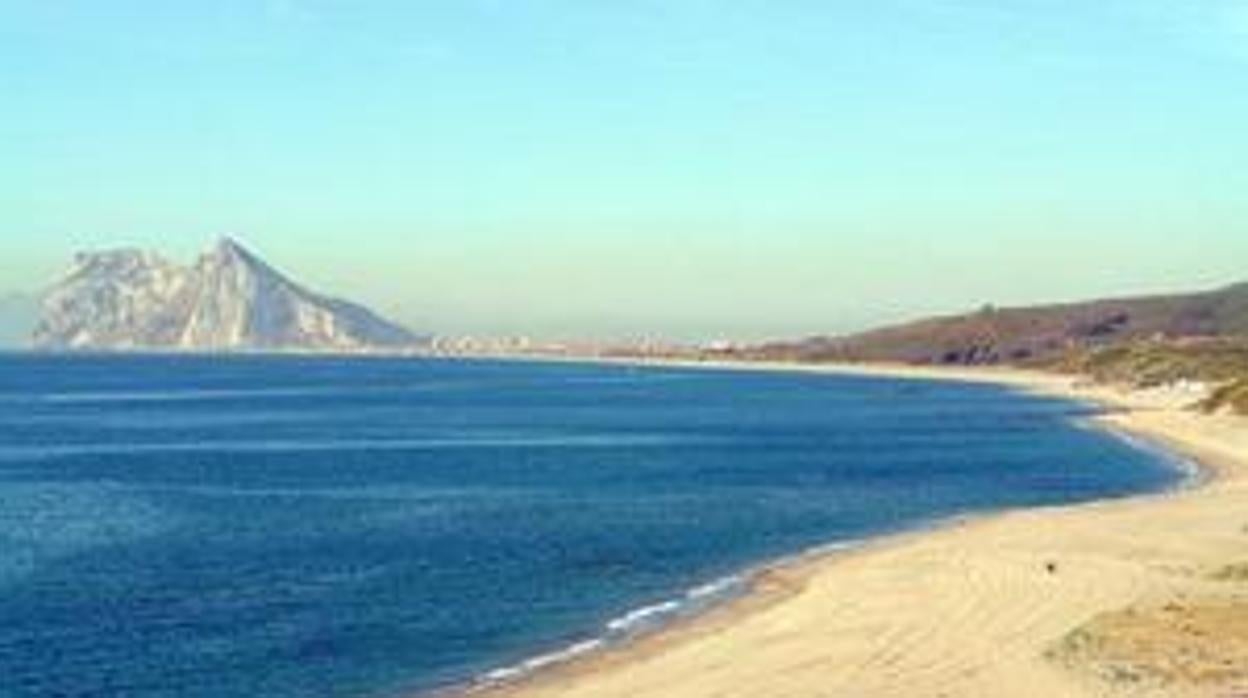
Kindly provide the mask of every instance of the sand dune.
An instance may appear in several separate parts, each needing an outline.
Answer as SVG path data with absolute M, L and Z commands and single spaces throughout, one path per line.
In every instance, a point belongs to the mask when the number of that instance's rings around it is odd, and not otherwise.
M 872 372 L 1006 382 L 1032 389 L 1106 402 L 1123 409 L 1100 419 L 1108 426 L 1156 440 L 1195 459 L 1217 475 L 1201 486 L 1168 494 L 1075 506 L 1013 512 L 877 542 L 861 550 L 793 563 L 760 576 L 754 594 L 704 617 L 632 644 L 545 672 L 521 684 L 489 691 L 510 698 L 669 698 L 922 697 L 1227 696 L 1248 688 L 1248 665 L 1234 652 L 1248 617 L 1248 583 L 1227 566 L 1248 561 L 1248 422 L 1239 418 L 1202 416 L 1182 409 L 1183 395 L 1125 393 L 1075 385 L 1067 378 L 1007 371 L 950 372 L 881 368 Z M 1176 671 L 1153 665 L 1179 665 Z

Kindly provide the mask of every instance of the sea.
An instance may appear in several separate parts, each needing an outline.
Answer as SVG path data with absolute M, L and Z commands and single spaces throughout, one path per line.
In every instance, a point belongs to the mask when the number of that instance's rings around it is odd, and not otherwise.
M 751 568 L 770 560 L 1001 509 L 1069 503 L 1164 490 L 1184 480 L 1182 464 L 1157 449 L 1089 426 L 1090 406 L 989 385 L 792 372 L 481 360 L 241 356 L 0 354 L 0 697 L 400 698 L 511 679 L 568 657 L 630 639 L 741 593 Z

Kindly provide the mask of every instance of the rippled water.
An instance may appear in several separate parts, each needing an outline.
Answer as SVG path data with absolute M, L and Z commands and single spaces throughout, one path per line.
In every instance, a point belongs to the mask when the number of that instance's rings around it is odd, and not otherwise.
M 703 605 L 735 588 L 734 572 L 761 559 L 974 511 L 1121 495 L 1166 487 L 1179 476 L 1163 457 L 1073 422 L 1085 408 L 986 386 L 795 374 L 455 361 L 249 357 L 44 357 L 13 355 L 0 358 L 0 696 L 388 696 L 541 666 L 549 652 L 581 652 Z

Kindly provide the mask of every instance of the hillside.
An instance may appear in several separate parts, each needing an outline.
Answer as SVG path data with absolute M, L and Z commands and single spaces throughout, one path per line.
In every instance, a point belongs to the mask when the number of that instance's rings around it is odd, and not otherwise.
M 1218 339 L 1130 342 L 1088 350 L 1072 351 L 1042 366 L 1054 370 L 1085 375 L 1100 382 L 1122 383 L 1144 388 L 1175 383 L 1181 381 L 1194 381 L 1218 384 L 1248 376 L 1248 338 L 1225 338 Z
M 1248 336 L 1248 282 L 1212 291 L 1188 294 L 1098 300 L 1080 303 L 1010 308 L 987 307 L 972 313 L 921 320 L 842 337 L 818 337 L 797 341 L 766 344 L 744 352 L 754 358 L 809 361 L 882 361 L 925 364 L 1025 364 L 1050 362 L 1070 351 L 1108 346 L 1146 339 L 1210 338 Z
M 1248 415 L 1248 282 L 1211 291 L 1176 295 L 1095 300 L 1090 302 L 1007 308 L 986 307 L 972 313 L 926 319 L 840 337 L 819 337 L 702 353 L 703 358 L 805 362 L 884 362 L 931 365 L 1011 365 L 1085 375 L 1095 381 L 1145 388 L 1186 382 L 1203 385 L 1209 394 L 1199 406 L 1208 411 L 1228 410 Z
M 1226 410 L 1248 415 L 1248 337 L 1130 342 L 1092 349 L 1071 351 L 1043 367 L 1053 370 L 1086 376 L 1097 382 L 1123 384 L 1138 388 L 1149 388 L 1183 383 L 1202 384 L 1210 387 L 1208 396 L 1199 402 L 1199 407 L 1210 412 Z

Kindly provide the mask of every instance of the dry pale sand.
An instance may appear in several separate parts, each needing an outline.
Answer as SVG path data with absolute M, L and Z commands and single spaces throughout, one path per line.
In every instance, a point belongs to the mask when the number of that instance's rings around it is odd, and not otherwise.
M 1238 654 L 1248 612 L 1248 567 L 1233 567 L 1248 560 L 1248 421 L 1230 416 L 1203 416 L 1181 409 L 1185 395 L 1124 393 L 1074 384 L 1069 378 L 1009 371 L 974 370 L 955 372 L 877 366 L 869 373 L 1004 382 L 1044 392 L 1098 400 L 1121 409 L 1099 419 L 1109 426 L 1155 440 L 1198 461 L 1216 475 L 1200 486 L 1166 494 L 1066 507 L 1011 512 L 879 541 L 856 551 L 791 563 L 760 575 L 753 592 L 737 602 L 634 643 L 542 672 L 522 683 L 486 691 L 506 698 L 813 698 L 1092 696 L 1248 696 L 1248 656 Z M 868 371 L 858 366 L 823 370 Z

